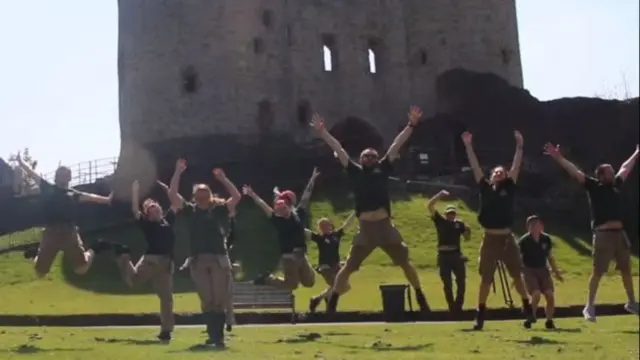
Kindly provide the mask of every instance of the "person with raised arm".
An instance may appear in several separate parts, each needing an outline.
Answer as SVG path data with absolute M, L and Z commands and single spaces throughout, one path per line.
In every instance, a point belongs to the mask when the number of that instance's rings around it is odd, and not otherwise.
M 53 185 L 41 178 L 18 154 L 16 159 L 20 167 L 40 188 L 44 217 L 44 228 L 39 245 L 30 247 L 24 251 L 24 258 L 33 259 L 36 275 L 40 278 L 44 276 L 49 272 L 57 254 L 62 251 L 67 259 L 72 262 L 75 273 L 82 275 L 87 273 L 92 264 L 96 254 L 111 248 L 111 244 L 101 240 L 97 240 L 86 249 L 80 236 L 76 221 L 78 203 L 89 203 L 110 205 L 113 197 L 113 193 L 107 197 L 75 190 L 69 186 L 72 176 L 71 169 L 65 166 L 60 166 L 55 172 Z
M 522 275 L 525 286 L 529 294 L 532 308 L 532 318 L 525 320 L 524 327 L 528 329 L 536 322 L 537 309 L 539 304 L 541 295 L 545 296 L 546 306 L 545 311 L 546 319 L 545 328 L 551 330 L 556 328 L 553 319 L 555 308 L 554 286 L 551 272 L 559 282 L 564 280 L 557 266 L 555 259 L 552 254 L 552 250 L 553 244 L 550 236 L 544 232 L 544 225 L 540 217 L 533 215 L 527 218 L 526 225 L 528 232 L 519 239 L 518 243 L 523 263 L 523 268 Z
M 462 221 L 457 218 L 457 211 L 455 206 L 451 205 L 445 207 L 444 216 L 434 208 L 437 201 L 444 197 L 449 195 L 449 191 L 442 190 L 427 202 L 427 208 L 436 228 L 438 240 L 438 256 L 437 261 L 440 275 L 443 285 L 443 289 L 450 312 L 455 313 L 459 313 L 463 310 L 466 287 L 466 259 L 461 250 L 461 236 L 468 242 L 471 234 L 470 228 Z M 454 299 L 453 293 L 452 273 L 455 277 L 456 283 L 456 295 Z
M 624 182 L 635 166 L 639 152 L 637 145 L 634 152 L 621 166 L 616 174 L 611 164 L 601 164 L 596 167 L 595 177 L 588 176 L 562 155 L 559 145 L 548 143 L 544 147 L 545 154 L 550 156 L 577 181 L 585 187 L 588 197 L 591 214 L 591 225 L 593 233 L 592 245 L 593 249 L 593 267 L 589 281 L 587 302 L 583 312 L 584 318 L 589 321 L 596 321 L 595 306 L 595 299 L 601 278 L 607 271 L 611 261 L 615 259 L 627 297 L 625 308 L 629 313 L 639 314 L 639 307 L 635 297 L 631 265 L 630 250 L 631 244 L 624 229 L 621 188 Z
M 297 203 L 297 197 L 294 192 L 289 190 L 281 191 L 278 187 L 274 187 L 273 192 L 275 198 L 283 196 L 288 196 L 296 208 L 302 208 L 306 209 L 308 207 L 315 183 L 316 180 L 320 173 L 316 167 L 314 167 L 312 174 L 304 190 L 299 203 Z M 303 219 L 305 223 L 307 219 Z
M 192 202 L 186 202 L 178 193 L 181 176 L 187 167 L 186 161 L 181 159 L 176 162 L 176 168 L 171 180 L 169 193 L 172 201 L 180 204 L 180 209 L 186 215 L 189 238 L 189 246 L 190 256 L 185 263 L 182 268 L 188 268 L 200 300 L 208 337 L 206 344 L 221 348 L 225 348 L 224 330 L 232 294 L 233 279 L 232 266 L 227 249 L 229 218 L 229 214 L 234 213 L 237 205 L 241 198 L 241 194 L 236 187 L 227 177 L 222 169 L 214 169 L 213 174 L 216 180 L 221 183 L 230 196 L 226 199 L 218 196 L 214 196 L 209 186 L 205 184 L 197 184 L 192 187 Z
M 255 193 L 250 186 L 245 185 L 242 190 L 245 195 L 251 197 L 254 201 L 264 212 L 276 230 L 279 243 L 281 257 L 280 261 L 284 274 L 284 278 L 276 277 L 271 274 L 261 275 L 253 281 L 255 285 L 269 285 L 284 289 L 293 291 L 300 285 L 309 288 L 315 285 L 315 273 L 307 257 L 306 235 L 305 230 L 306 209 L 302 207 L 295 207 L 295 195 L 289 191 L 282 192 L 274 201 L 274 207 L 270 206 Z
M 409 109 L 407 126 L 397 136 L 382 159 L 374 148 L 368 148 L 361 152 L 358 163 L 351 160 L 339 141 L 332 136 L 325 126 L 324 120 L 317 113 L 312 117 L 311 125 L 322 139 L 329 145 L 340 162 L 346 169 L 350 184 L 355 197 L 355 210 L 359 223 L 359 230 L 354 240 L 345 264 L 337 274 L 332 288 L 327 307 L 327 313 L 335 312 L 339 296 L 346 291 L 349 277 L 360 268 L 361 264 L 378 246 L 391 258 L 395 265 L 401 267 L 408 281 L 415 290 L 416 298 L 421 310 L 425 312 L 430 310 L 421 286 L 417 271 L 409 259 L 409 250 L 402 237 L 391 221 L 391 204 L 388 186 L 388 179 L 393 170 L 392 163 L 399 158 L 399 150 L 409 138 L 422 116 L 422 112 L 420 108 L 413 106 Z
M 139 286 L 148 281 L 152 282 L 155 291 L 160 301 L 160 310 L 161 330 L 157 337 L 162 341 L 170 341 L 175 324 L 173 309 L 173 285 L 175 236 L 174 227 L 176 219 L 176 212 L 181 203 L 173 201 L 169 210 L 165 212 L 158 202 L 150 198 L 139 204 L 140 196 L 139 192 L 140 186 L 138 181 L 133 181 L 132 188 L 131 210 L 136 221 L 143 233 L 147 246 L 146 250 L 135 265 L 131 262 L 131 251 L 128 246 L 116 243 L 113 244 L 117 264 L 127 285 L 131 287 Z M 160 186 L 168 190 L 165 184 L 158 182 Z
M 475 180 L 479 187 L 480 205 L 478 213 L 478 221 L 484 230 L 483 238 L 480 248 L 479 269 L 481 280 L 479 288 L 477 309 L 473 327 L 474 330 L 483 330 L 485 319 L 486 303 L 499 261 L 504 264 L 522 301 L 524 314 L 528 320 L 532 318 L 531 307 L 521 276 L 522 264 L 519 250 L 512 229 L 514 222 L 514 207 L 516 186 L 523 156 L 523 138 L 520 132 L 514 130 L 514 136 L 516 143 L 516 149 L 513 161 L 509 172 L 502 166 L 496 166 L 491 170 L 489 179 L 486 178 L 477 158 L 472 143 L 472 134 L 468 132 L 462 133 L 462 140 L 466 149 L 468 160 Z
M 328 296 L 333 285 L 337 274 L 342 266 L 340 255 L 340 244 L 346 228 L 351 225 L 355 217 L 355 212 L 352 212 L 337 230 L 329 218 L 321 218 L 317 223 L 317 233 L 306 228 L 306 232 L 310 237 L 311 241 L 317 244 L 319 254 L 318 257 L 318 264 L 316 270 L 323 278 L 325 282 L 329 287 L 319 294 L 310 299 L 309 312 L 314 313 L 322 300 L 328 300 Z M 351 288 L 348 283 L 343 294 Z

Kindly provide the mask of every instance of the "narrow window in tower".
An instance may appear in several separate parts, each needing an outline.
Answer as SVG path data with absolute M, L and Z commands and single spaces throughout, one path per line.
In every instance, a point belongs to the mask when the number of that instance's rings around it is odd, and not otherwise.
M 266 28 L 270 28 L 272 24 L 272 14 L 271 10 L 264 10 L 262 13 L 262 23 Z
M 324 72 L 330 72 L 335 71 L 337 67 L 337 53 L 335 45 L 335 39 L 333 35 L 327 34 L 322 35 L 323 48 L 323 56 Z
M 183 70 L 182 75 L 182 88 L 184 92 L 189 94 L 197 92 L 198 84 L 198 74 L 192 66 L 189 66 Z
M 428 57 L 426 52 L 425 50 L 421 50 L 419 56 L 420 64 L 422 65 L 426 65 L 428 61 Z
M 512 51 L 511 50 L 506 48 L 502 48 L 500 53 L 501 55 L 502 62 L 506 65 L 510 63 L 512 55 Z
M 331 51 L 328 46 L 324 45 L 323 48 L 324 69 L 326 72 L 330 72 L 333 70 L 332 61 L 332 55 Z
M 380 41 L 377 39 L 370 39 L 368 42 L 367 56 L 368 62 L 368 69 L 370 74 L 376 74 L 380 69 L 379 63 L 380 45 Z
M 377 72 L 376 63 L 376 55 L 373 49 L 369 48 L 368 51 L 369 70 L 371 74 L 375 74 Z

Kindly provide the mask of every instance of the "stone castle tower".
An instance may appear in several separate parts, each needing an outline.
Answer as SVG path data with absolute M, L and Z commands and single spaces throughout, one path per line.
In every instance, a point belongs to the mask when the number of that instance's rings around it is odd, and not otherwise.
M 183 139 L 208 137 L 245 144 L 270 136 L 283 136 L 301 144 L 312 140 L 307 123 L 312 111 L 321 112 L 330 127 L 349 119 L 359 119 L 376 129 L 387 145 L 404 121 L 408 106 L 414 103 L 423 107 L 427 116 L 435 112 L 435 80 L 438 74 L 455 67 L 497 74 L 516 86 L 523 86 L 518 37 L 515 0 L 222 0 L 119 0 L 119 42 L 118 65 L 120 93 L 120 123 L 123 148 L 133 144 L 144 147 Z

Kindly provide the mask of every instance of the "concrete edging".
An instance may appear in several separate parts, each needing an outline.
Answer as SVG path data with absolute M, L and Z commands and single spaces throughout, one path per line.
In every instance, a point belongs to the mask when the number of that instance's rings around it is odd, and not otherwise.
M 0 326 L 59 326 L 80 327 L 103 326 L 140 326 L 159 325 L 159 319 L 157 314 L 145 313 L 143 314 L 87 314 L 65 315 L 38 315 L 0 314 Z M 473 321 L 474 310 L 467 310 L 456 316 L 444 311 L 432 311 L 429 315 L 416 312 L 407 312 L 395 314 L 386 314 L 382 312 L 340 312 L 330 315 L 321 312 L 312 314 L 297 314 L 295 324 L 378 322 L 417 322 L 430 321 L 434 322 L 449 321 Z M 283 324 L 292 323 L 291 313 L 240 312 L 236 314 L 237 325 L 256 324 Z M 522 315 L 519 309 L 498 308 L 487 310 L 487 320 L 515 320 L 522 319 Z M 597 306 L 597 316 L 610 316 L 627 314 L 622 304 L 604 304 Z M 556 318 L 582 317 L 583 304 L 556 308 Z M 181 313 L 176 315 L 176 325 L 197 325 L 203 323 L 200 314 L 194 313 Z M 543 316 L 541 308 L 539 316 Z

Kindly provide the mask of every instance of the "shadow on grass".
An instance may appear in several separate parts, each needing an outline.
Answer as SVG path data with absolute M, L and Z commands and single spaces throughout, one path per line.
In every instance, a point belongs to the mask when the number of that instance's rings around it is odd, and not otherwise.
M 618 333 L 630 335 L 636 335 L 640 334 L 640 330 L 622 330 L 624 331 L 619 331 Z
M 264 214 L 250 199 L 243 199 L 239 206 L 237 218 L 237 234 L 232 254 L 234 261 L 238 261 L 243 265 L 239 280 L 252 279 L 261 273 L 276 270 L 279 261 L 278 242 L 273 228 Z M 65 280 L 72 286 L 93 292 L 122 295 L 133 294 L 154 294 L 151 282 L 132 289 L 126 286 L 116 265 L 114 256 L 109 253 L 97 255 L 89 272 L 82 276 L 75 274 L 70 262 L 66 260 L 62 262 L 62 271 Z M 101 231 L 82 233 L 85 244 L 89 244 L 99 238 L 128 245 L 131 249 L 135 262 L 146 248 L 146 243 L 139 228 L 133 223 Z M 183 217 L 178 217 L 176 228 L 176 244 L 175 249 L 176 269 L 180 267 L 188 255 L 188 236 Z M 194 288 L 188 271 L 176 272 L 174 279 L 174 293 L 193 292 Z
M 159 345 L 166 345 L 170 342 L 158 340 L 144 339 L 131 339 L 109 338 L 102 338 L 96 337 L 95 340 L 97 342 L 109 344 L 115 344 L 136 345 L 140 346 Z
M 542 330 L 546 332 L 565 333 L 582 333 L 582 329 L 580 328 L 555 328 L 557 329 L 546 330 Z
M 430 343 L 423 344 L 409 345 L 395 345 L 378 340 L 366 346 L 345 345 L 341 344 L 331 344 L 331 345 L 351 350 L 355 350 L 359 351 L 364 350 L 368 350 L 378 352 L 390 352 L 417 351 L 421 351 L 433 348 L 434 344 Z
M 17 354 L 27 355 L 34 354 L 39 354 L 59 352 L 78 352 L 89 351 L 93 349 L 87 348 L 41 348 L 35 345 L 29 344 L 24 344 L 8 349 L 4 349 L 0 350 L 0 353 Z
M 505 340 L 508 342 L 519 343 L 517 344 L 526 345 L 536 346 L 543 345 L 562 345 L 567 344 L 566 342 L 562 341 L 554 340 L 542 337 L 537 336 L 533 336 L 526 340 Z

